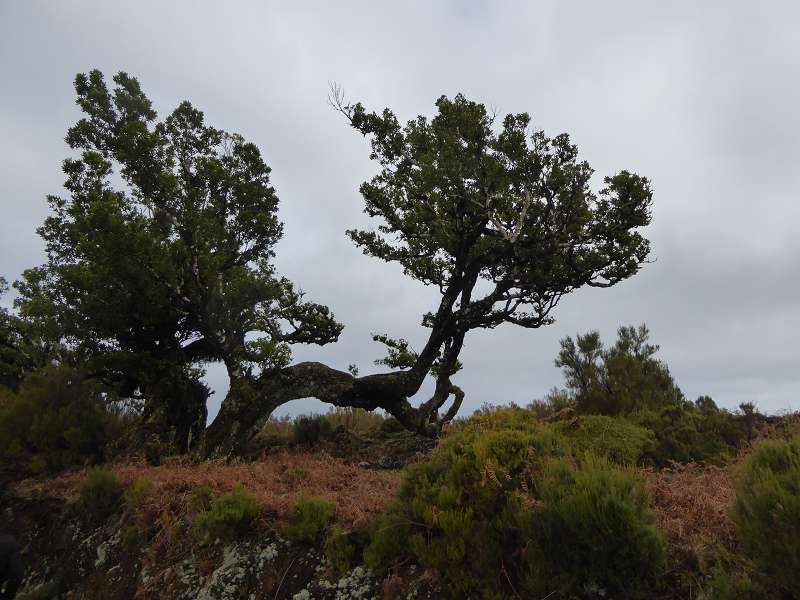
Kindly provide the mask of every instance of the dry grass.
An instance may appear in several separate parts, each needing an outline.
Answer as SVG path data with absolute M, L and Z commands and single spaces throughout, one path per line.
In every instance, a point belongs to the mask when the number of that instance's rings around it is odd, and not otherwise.
M 197 463 L 186 459 L 172 460 L 158 467 L 144 464 L 122 464 L 111 467 L 125 486 L 138 479 L 153 482 L 152 492 L 144 502 L 144 508 L 151 514 L 179 511 L 185 505 L 191 490 L 200 486 L 208 486 L 217 494 L 228 491 L 240 481 L 247 490 L 254 494 L 279 523 L 284 523 L 294 505 L 301 495 L 324 496 L 336 502 L 336 519 L 347 524 L 363 524 L 381 510 L 392 497 L 399 484 L 401 473 L 394 471 L 381 471 L 361 468 L 321 453 L 286 453 L 269 455 L 261 461 L 231 465 L 218 462 Z M 85 476 L 83 471 L 60 476 L 44 482 L 28 480 L 19 485 L 29 489 L 39 489 L 71 500 L 77 497 L 79 487 Z
M 647 484 L 652 494 L 657 525 L 665 534 L 672 548 L 682 553 L 690 553 L 696 548 L 720 543 L 728 547 L 734 544 L 735 529 L 729 515 L 735 498 L 735 493 L 730 468 L 690 463 L 685 465 L 675 463 L 670 467 L 659 471 L 645 470 Z

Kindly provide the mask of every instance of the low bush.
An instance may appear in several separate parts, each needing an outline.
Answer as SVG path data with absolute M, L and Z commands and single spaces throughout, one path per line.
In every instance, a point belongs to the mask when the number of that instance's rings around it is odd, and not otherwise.
M 647 457 L 655 465 L 662 466 L 671 461 L 682 462 L 708 462 L 721 463 L 734 456 L 739 445 L 747 440 L 747 433 L 743 423 L 743 416 L 714 408 L 700 409 L 688 401 L 681 404 L 657 409 L 635 411 L 627 417 L 635 424 L 653 431 L 655 435 L 655 442 Z
M 580 456 L 587 452 L 592 452 L 606 457 L 611 461 L 618 464 L 633 465 L 639 464 L 654 451 L 656 444 L 656 436 L 651 430 L 634 424 L 623 418 L 597 415 L 585 415 L 556 424 L 556 430 L 565 437 L 575 455 Z
M 190 513 L 197 514 L 205 512 L 210 510 L 214 497 L 212 489 L 206 485 L 201 485 L 192 489 L 189 495 L 188 504 L 188 509 Z
M 612 467 L 608 460 L 589 455 L 576 466 L 565 460 L 549 461 L 535 484 L 536 510 L 518 512 L 518 522 L 530 541 L 525 559 L 524 587 L 543 595 L 557 590 L 556 597 L 568 597 L 590 589 L 605 597 L 650 598 L 655 584 L 662 574 L 665 556 L 665 544 L 662 536 L 652 524 L 649 509 L 649 497 L 639 476 L 632 470 Z
M 208 542 L 216 540 L 229 541 L 244 535 L 260 512 L 260 506 L 255 496 L 250 493 L 240 484 L 236 484 L 231 491 L 218 496 L 211 501 L 209 509 L 198 513 L 195 519 L 194 532 L 198 540 L 202 542 Z
M 316 543 L 322 540 L 328 526 L 333 518 L 335 510 L 335 503 L 325 498 L 313 497 L 301 497 L 291 512 L 287 533 L 290 538 L 299 541 L 310 543 Z
M 130 554 L 134 554 L 138 549 L 142 543 L 144 538 L 144 534 L 139 527 L 135 525 L 131 525 L 124 529 L 122 532 L 120 540 L 121 546 L 126 553 Z
M 510 429 L 474 434 L 468 431 L 452 434 L 428 460 L 408 467 L 395 502 L 371 526 L 369 543 L 363 554 L 367 565 L 380 572 L 409 559 L 440 573 L 453 597 L 504 598 L 519 595 L 526 597 L 571 597 L 595 588 L 611 597 L 647 597 L 663 567 L 664 545 L 661 536 L 650 524 L 648 496 L 639 477 L 630 470 L 613 466 L 607 459 L 586 456 L 575 466 L 559 439 L 547 426 L 531 430 Z
M 296 419 L 293 424 L 293 440 L 295 444 L 306 446 L 312 446 L 317 444 L 321 441 L 332 437 L 333 427 L 328 419 L 323 415 L 311 415 L 307 416 L 301 416 Z
M 96 467 L 89 470 L 86 478 L 80 488 L 79 506 L 86 516 L 93 520 L 102 520 L 106 518 L 118 509 L 121 503 L 123 495 L 122 485 L 114 472 L 104 468 Z
M 56 471 L 73 466 L 82 466 L 102 461 L 108 420 L 103 401 L 102 390 L 95 384 L 84 379 L 74 370 L 63 366 L 43 368 L 28 374 L 16 392 L 0 387 L 0 461 L 31 474 Z
M 154 487 L 153 483 L 146 479 L 136 479 L 127 487 L 124 493 L 125 504 L 132 510 L 138 510 L 144 503 L 148 496 L 149 496 L 153 493 Z
M 324 554 L 333 566 L 337 573 L 342 576 L 356 566 L 365 541 L 358 533 L 347 531 L 338 525 L 333 525 L 330 530 L 325 540 L 324 547 Z
M 800 598 L 800 437 L 796 437 L 791 441 L 768 440 L 761 443 L 746 461 L 742 477 L 739 483 L 733 515 L 738 534 L 746 551 L 773 584 L 782 587 L 796 598 Z
M 377 431 L 382 427 L 386 417 L 378 412 L 369 411 L 362 408 L 344 407 L 335 407 L 323 416 L 331 425 L 333 429 L 341 428 L 354 433 L 362 435 Z
M 746 571 L 729 569 L 721 566 L 715 568 L 697 596 L 697 600 L 766 600 L 778 597 L 773 593 L 752 579 L 751 574 Z

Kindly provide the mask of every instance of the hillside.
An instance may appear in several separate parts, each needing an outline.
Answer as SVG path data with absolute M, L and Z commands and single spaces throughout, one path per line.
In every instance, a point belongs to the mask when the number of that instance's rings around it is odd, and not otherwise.
M 619 424 L 609 418 L 603 430 L 588 426 L 596 419 L 566 414 L 543 417 L 535 410 L 510 407 L 485 411 L 452 427 L 430 454 L 409 452 L 411 436 L 385 425 L 352 433 L 362 441 L 357 445 L 341 427 L 322 438 L 299 445 L 286 435 L 288 424 L 273 424 L 271 446 L 254 459 L 230 464 L 169 457 L 158 466 L 133 458 L 108 466 L 113 485 L 90 470 L 95 485 L 87 487 L 87 470 L 72 471 L 52 478 L 29 478 L 6 486 L 0 529 L 17 535 L 28 570 L 21 598 L 215 598 L 267 598 L 284 599 L 528 597 L 514 588 L 533 584 L 521 572 L 513 536 L 499 543 L 504 544 L 503 572 L 495 574 L 471 565 L 460 577 L 472 577 L 473 592 L 454 589 L 453 572 L 460 554 L 478 551 L 471 547 L 458 549 L 459 537 L 469 534 L 445 523 L 446 503 L 453 502 L 479 515 L 489 496 L 496 513 L 498 499 L 518 494 L 509 483 L 519 474 L 509 467 L 515 459 L 501 456 L 521 434 L 559 445 L 575 431 L 591 431 L 596 455 L 614 456 L 618 449 L 608 444 L 610 434 L 621 440 Z M 666 550 L 651 580 L 626 592 L 606 589 L 616 578 L 562 586 L 551 597 L 600 598 L 611 597 L 692 598 L 763 597 L 759 570 L 743 553 L 733 516 L 737 482 L 751 450 L 744 447 L 734 459 L 718 464 L 676 463 L 632 466 L 589 458 L 575 447 L 562 453 L 579 473 L 592 464 L 593 476 L 623 474 L 646 492 L 643 528 L 627 541 L 640 540 L 652 523 Z M 374 550 L 381 523 L 404 503 L 414 506 L 413 494 L 426 493 L 433 511 L 440 505 L 438 528 L 428 525 L 428 543 L 437 535 L 451 538 L 441 553 L 444 560 L 434 567 L 420 547 L 406 558 L 395 556 L 381 569 Z M 462 457 L 448 467 L 460 472 L 460 499 L 446 499 L 448 482 L 431 476 L 455 450 Z M 762 423 L 761 437 L 785 438 L 798 429 L 796 415 Z M 550 467 L 534 456 L 545 448 L 535 442 L 526 446 L 524 462 L 531 470 L 530 485 L 536 486 Z M 213 502 L 240 485 L 256 507 L 250 515 L 243 500 L 214 508 Z M 627 572 L 638 559 L 635 547 L 614 557 L 621 572 Z M 631 513 L 626 524 L 608 520 L 609 532 L 628 537 L 637 517 Z M 529 489 L 527 510 L 535 515 L 548 492 Z M 218 510 L 221 520 L 209 536 L 202 532 L 203 515 Z M 481 466 L 472 483 L 463 461 L 473 449 Z M 414 548 L 410 530 L 382 542 Z M 561 542 L 568 544 L 569 527 L 562 523 Z M 595 549 L 574 547 L 590 560 Z M 499 586 L 491 596 L 482 580 Z M 561 440 L 549 437 L 556 430 L 563 431 Z M 613 545 L 595 551 L 614 553 Z M 331 503 L 313 505 L 316 497 Z M 491 583 L 498 575 L 506 585 Z

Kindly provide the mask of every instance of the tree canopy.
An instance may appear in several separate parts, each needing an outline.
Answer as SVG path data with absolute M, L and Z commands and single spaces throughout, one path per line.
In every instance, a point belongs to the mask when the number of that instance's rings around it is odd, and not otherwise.
M 206 388 L 199 382 L 200 361 L 224 360 L 230 370 L 276 369 L 290 361 L 289 344 L 334 342 L 341 329 L 325 306 L 306 302 L 290 281 L 277 275 L 270 262 L 283 228 L 277 217 L 278 198 L 269 180 L 270 171 L 256 146 L 242 137 L 204 125 L 203 113 L 185 101 L 161 122 L 137 80 L 120 72 L 111 91 L 99 71 L 76 76 L 77 102 L 85 116 L 67 132 L 66 141 L 79 154 L 64 161 L 68 197 L 48 197 L 53 212 L 38 231 L 46 243 L 48 263 L 26 272 L 19 286 L 21 315 L 54 320 L 76 359 L 89 364 L 100 377 L 119 382 L 127 392 L 159 399 L 151 405 L 157 413 L 167 404 L 166 424 L 176 428 L 182 446 L 190 433 L 199 434 L 205 425 Z
M 327 307 L 308 301 L 288 279 L 279 276 L 270 262 L 283 228 L 277 217 L 278 199 L 259 149 L 239 136 L 205 125 L 202 113 L 185 101 L 161 122 L 136 79 L 120 72 L 110 90 L 99 70 L 76 76 L 77 103 L 85 115 L 67 133 L 66 141 L 77 154 L 64 161 L 67 197 L 50 196 L 52 213 L 38 231 L 46 243 L 48 263 L 27 271 L 18 286 L 20 319 L 34 323 L 63 349 L 61 360 L 74 361 L 124 394 L 144 397 L 150 421 L 166 424 L 180 449 L 203 436 L 203 453 L 226 453 L 238 450 L 250 434 L 276 407 L 295 398 L 314 397 L 335 405 L 387 410 L 409 429 L 432 436 L 459 411 L 465 393 L 451 380 L 461 367 L 459 357 L 468 331 L 512 324 L 534 329 L 553 322 L 553 310 L 563 296 L 583 286 L 609 287 L 635 274 L 648 257 L 649 243 L 638 230 L 650 222 L 651 191 L 648 179 L 624 170 L 606 177 L 600 191 L 591 190 L 592 171 L 565 133 L 552 138 L 533 128 L 526 112 L 499 118 L 463 96 L 438 98 L 434 117 L 417 117 L 403 125 L 390 109 L 370 113 L 359 103 L 349 104 L 335 88 L 330 102 L 369 143 L 379 172 L 360 187 L 367 214 L 376 219 L 376 229 L 346 232 L 367 255 L 402 265 L 407 276 L 440 290 L 439 304 L 421 318 L 430 334 L 419 352 L 406 341 L 382 333 L 374 338 L 387 346 L 386 372 L 361 377 L 317 363 L 291 364 L 291 343 L 334 343 L 342 328 Z M 214 423 L 203 433 L 207 390 L 199 378 L 205 361 L 224 361 L 232 384 Z M 411 402 L 429 374 L 437 381 L 432 397 L 418 404 Z

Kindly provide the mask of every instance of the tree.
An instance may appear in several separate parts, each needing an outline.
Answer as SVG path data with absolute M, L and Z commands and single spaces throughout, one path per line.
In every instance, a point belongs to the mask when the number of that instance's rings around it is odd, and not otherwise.
M 460 367 L 458 358 L 468 331 L 510 323 L 534 329 L 553 322 L 552 311 L 562 297 L 582 286 L 609 287 L 635 274 L 646 260 L 650 243 L 636 230 L 650 223 L 651 189 L 647 179 L 626 171 L 605 178 L 599 194 L 590 190 L 591 167 L 578 158 L 578 151 L 565 133 L 551 139 L 540 131 L 530 131 L 530 117 L 524 113 L 506 116 L 499 126 L 483 105 L 459 96 L 437 100 L 438 114 L 431 120 L 421 116 L 403 126 L 388 108 L 381 113 L 367 112 L 361 104 L 347 104 L 336 87 L 330 101 L 355 130 L 371 140 L 372 156 L 382 170 L 360 188 L 367 214 L 380 220 L 376 231 L 349 230 L 348 235 L 367 255 L 402 265 L 406 275 L 440 290 L 439 306 L 422 317 L 422 324 L 430 330 L 426 344 L 417 352 L 405 340 L 379 334 L 374 338 L 388 347 L 388 356 L 377 362 L 395 370 L 361 377 L 316 363 L 302 363 L 240 382 L 238 389 L 223 402 L 221 412 L 206 434 L 209 447 L 224 452 L 241 442 L 241 428 L 260 421 L 280 404 L 295 398 L 314 397 L 334 405 L 384 409 L 410 429 L 431 436 L 456 415 L 465 394 L 450 380 Z M 430 373 L 436 380 L 433 396 L 414 408 L 410 402 Z M 452 396 L 452 405 L 441 415 L 440 410 Z
M 53 213 L 38 231 L 46 243 L 48 261 L 43 267 L 28 270 L 17 286 L 22 296 L 18 304 L 22 318 L 49 328 L 86 371 L 118 387 L 120 394 L 145 398 L 145 422 L 180 451 L 199 439 L 205 426 L 208 390 L 200 380 L 203 360 L 224 360 L 232 376 L 284 366 L 290 360 L 290 343 L 327 343 L 336 340 L 341 328 L 325 306 L 306 302 L 290 281 L 276 275 L 269 261 L 283 228 L 277 217 L 278 198 L 269 181 L 269 171 L 256 146 L 240 137 L 205 125 L 202 113 L 185 101 L 161 123 L 136 79 L 119 72 L 113 93 L 98 70 L 75 77 L 76 100 L 85 116 L 68 130 L 66 142 L 80 154 L 63 161 L 68 197 L 48 197 Z M 250 332 L 262 332 L 251 339 L 244 336 Z
M 585 413 L 613 414 L 627 414 L 640 409 L 674 407 L 681 408 L 684 403 L 683 395 L 675 383 L 666 364 L 654 357 L 660 347 L 649 343 L 649 329 L 643 324 L 638 327 L 624 326 L 618 329 L 616 342 L 611 348 L 604 348 L 598 332 L 593 331 L 583 335 L 577 335 L 575 341 L 569 336 L 561 340 L 561 350 L 554 364 L 563 369 L 567 386 L 574 395 L 578 410 Z
M 13 390 L 17 389 L 27 373 L 46 366 L 49 360 L 59 354 L 59 349 L 56 344 L 48 342 L 58 337 L 47 333 L 33 321 L 24 319 L 8 309 L 0 307 L 0 388 L 5 387 Z M 8 291 L 7 281 L 0 276 L 0 298 Z
M 290 365 L 291 344 L 335 342 L 342 328 L 327 307 L 306 301 L 289 280 L 278 276 L 269 262 L 282 229 L 276 214 L 278 200 L 257 147 L 240 137 L 204 125 L 202 113 L 185 101 L 161 123 L 136 79 L 119 72 L 111 93 L 98 70 L 75 78 L 78 103 L 85 115 L 67 134 L 67 143 L 81 154 L 64 162 L 68 198 L 50 197 L 53 214 L 39 231 L 47 243 L 48 263 L 27 273 L 19 284 L 21 317 L 49 325 L 74 360 L 124 393 L 145 397 L 149 422 L 164 424 L 181 450 L 201 436 L 207 391 L 198 378 L 204 361 L 224 361 L 231 385 L 217 418 L 203 434 L 203 455 L 238 453 L 256 427 L 284 402 L 311 396 L 333 405 L 386 410 L 409 429 L 432 436 L 457 413 L 465 394 L 450 380 L 461 366 L 458 359 L 468 331 L 510 323 L 534 329 L 552 322 L 552 311 L 564 295 L 583 286 L 609 287 L 635 274 L 646 260 L 650 244 L 637 230 L 650 222 L 651 189 L 647 179 L 626 171 L 608 177 L 598 194 L 590 190 L 591 169 L 564 133 L 552 139 L 530 128 L 528 114 L 508 115 L 501 124 L 481 105 L 459 96 L 437 100 L 438 114 L 430 120 L 420 116 L 403 126 L 389 109 L 374 114 L 334 93 L 331 101 L 355 130 L 368 137 L 381 172 L 361 186 L 366 213 L 381 220 L 377 230 L 347 232 L 366 254 L 402 265 L 407 275 L 441 291 L 440 305 L 421 319 L 430 332 L 423 348 L 417 352 L 406 341 L 381 334 L 374 337 L 389 348 L 381 363 L 392 370 L 362 377 L 311 361 Z M 429 374 L 436 380 L 433 396 L 415 407 L 410 401 Z

